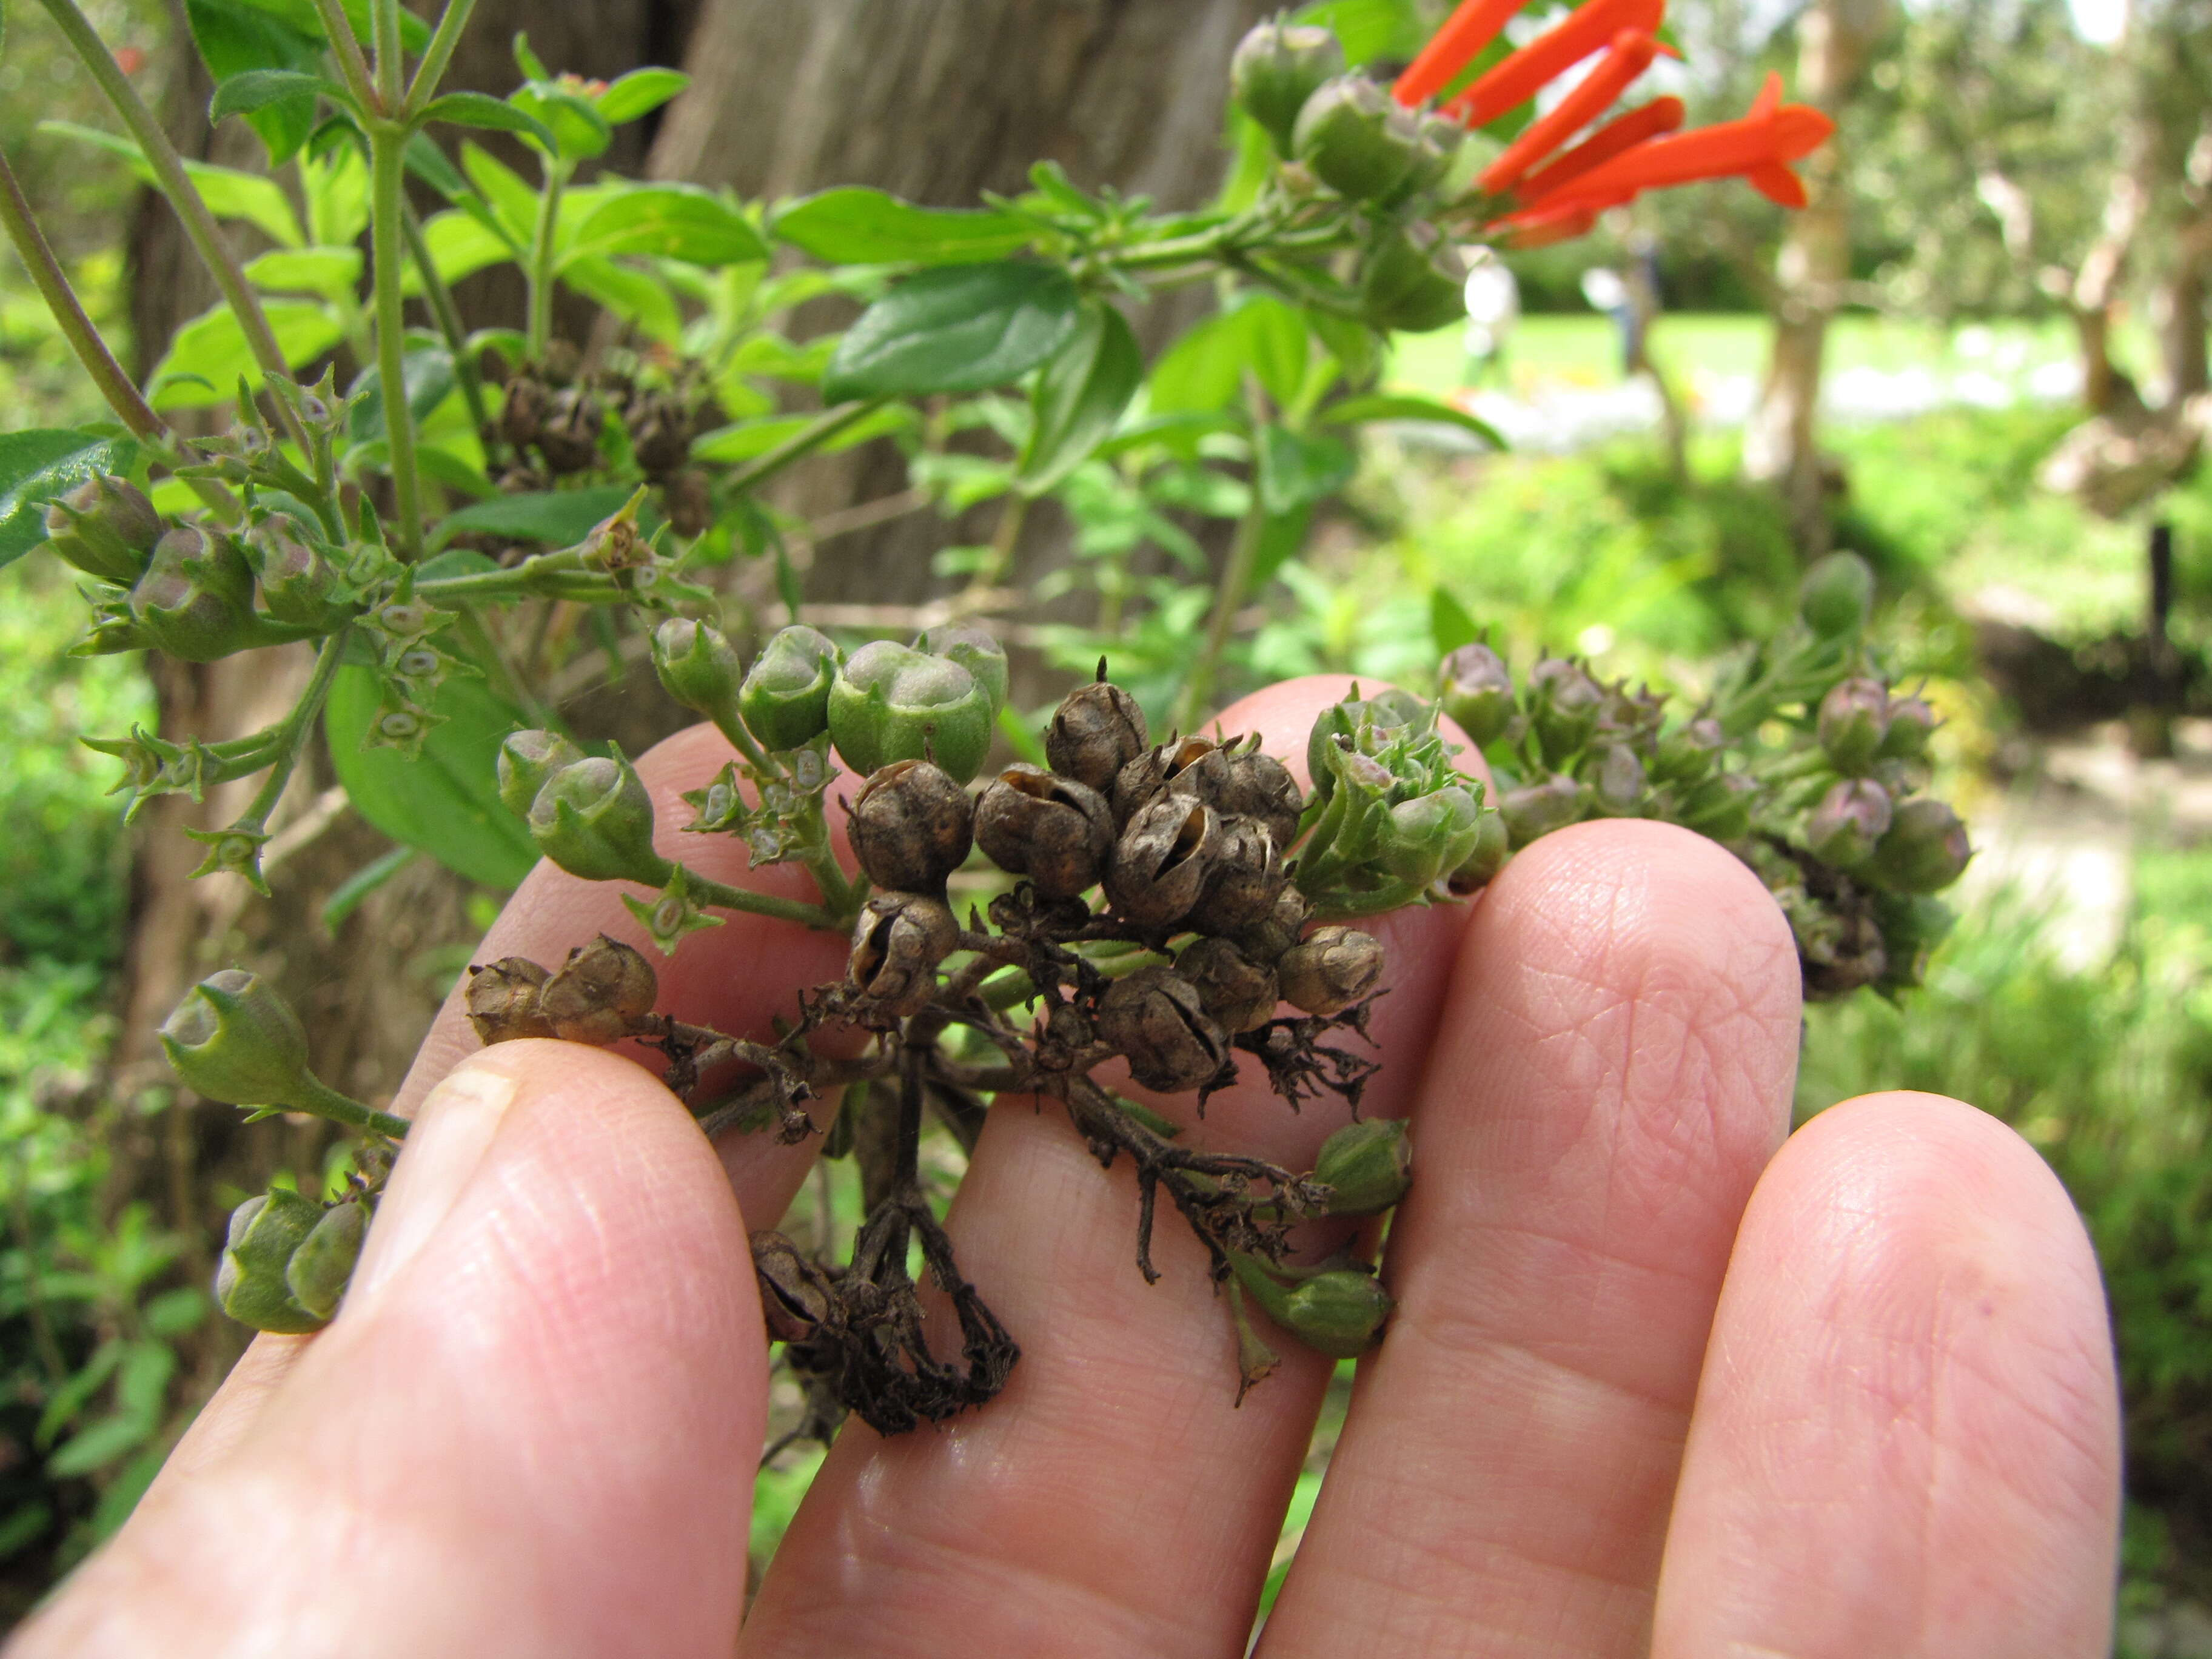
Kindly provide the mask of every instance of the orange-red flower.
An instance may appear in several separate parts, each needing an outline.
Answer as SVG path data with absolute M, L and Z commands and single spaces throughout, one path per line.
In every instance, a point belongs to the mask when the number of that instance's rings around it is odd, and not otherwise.
M 1658 47 L 1653 36 L 1639 29 L 1620 30 L 1598 64 L 1547 112 L 1533 121 L 1480 176 L 1481 188 L 1496 195 L 1512 188 L 1534 167 L 1613 104 L 1620 93 L 1649 66 Z
M 1663 16 L 1664 0 L 1587 0 L 1559 23 L 1501 60 L 1444 106 L 1444 113 L 1478 128 L 1526 102 L 1557 76 L 1606 47 L 1624 29 L 1655 34 Z
M 1505 23 L 1526 0 L 1463 0 L 1394 84 L 1394 94 L 1401 104 L 1411 108 L 1436 95 L 1500 33 Z
M 1616 118 L 1584 141 L 1523 180 L 1519 193 L 1529 201 L 1558 192 L 1565 185 L 1648 139 L 1679 129 L 1686 112 L 1681 99 L 1665 94 Z

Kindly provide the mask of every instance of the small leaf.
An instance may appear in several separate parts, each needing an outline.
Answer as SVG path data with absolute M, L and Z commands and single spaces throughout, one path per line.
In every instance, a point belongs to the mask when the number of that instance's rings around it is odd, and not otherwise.
M 636 326 L 657 341 L 672 346 L 681 341 L 683 317 L 666 283 L 646 270 L 620 265 L 603 258 L 579 258 L 566 264 L 561 275 L 564 283 Z
M 278 69 L 252 70 L 227 78 L 216 88 L 209 107 L 210 122 L 217 122 L 230 115 L 252 113 L 279 102 L 302 98 L 312 99 L 326 91 L 337 91 L 320 76 L 300 71 Z
M 679 94 L 689 83 L 689 76 L 676 70 L 658 67 L 639 69 L 619 76 L 593 100 L 601 115 L 611 125 L 621 125 L 638 118 Z
M 1310 506 L 1343 488 L 1356 471 L 1356 457 L 1348 446 L 1334 439 L 1304 434 L 1271 422 L 1260 429 L 1256 441 L 1260 495 L 1264 509 L 1272 515 L 1285 515 Z
M 1074 283 L 1062 270 L 1043 264 L 1005 262 L 940 267 L 912 276 L 868 308 L 845 335 L 824 375 L 822 395 L 829 404 L 856 398 L 983 390 L 1014 380 L 1059 349 L 1076 325 L 1080 301 Z
M 1155 413 L 1207 412 L 1226 409 L 1238 403 L 1249 372 L 1282 407 L 1292 404 L 1303 382 L 1310 346 L 1306 325 L 1301 312 L 1271 295 L 1255 295 L 1232 308 L 1200 320 L 1170 347 L 1152 368 L 1149 404 Z
M 219 305 L 181 327 L 173 337 L 170 349 L 155 372 L 150 400 L 157 409 L 227 404 L 232 401 L 241 374 L 258 386 L 262 379 L 261 370 L 236 320 L 227 307 Z M 343 327 L 335 310 L 320 301 L 274 299 L 262 307 L 288 366 L 296 368 L 327 351 L 343 337 Z
M 441 549 L 456 535 L 475 532 L 564 546 L 578 543 L 602 521 L 619 510 L 633 493 L 628 485 L 614 485 L 585 489 L 503 495 L 459 509 L 440 521 L 430 533 L 429 546 Z
M 453 358 L 442 344 L 420 344 L 407 350 L 403 360 L 403 380 L 406 387 L 409 409 L 419 426 L 457 386 Z M 348 434 L 356 444 L 386 439 L 383 396 L 380 367 L 372 364 L 356 378 L 348 391 L 352 402 L 348 415 Z
M 1468 610 L 1448 589 L 1439 585 L 1431 589 L 1430 611 L 1431 633 L 1438 656 L 1444 656 L 1480 639 L 1482 632 Z
M 482 93 L 462 91 L 445 94 L 430 101 L 422 110 L 422 119 L 477 128 L 512 131 L 531 137 L 550 154 L 557 143 L 552 132 L 535 117 L 506 101 Z
M 1095 300 L 1085 306 L 1081 323 L 1068 341 L 1040 372 L 1031 398 L 1031 428 L 1014 480 L 1016 487 L 1032 497 L 1048 491 L 1091 456 L 1113 431 L 1143 379 L 1143 355 L 1124 317 L 1109 304 Z
M 795 203 L 774 216 L 771 234 L 817 258 L 837 264 L 959 264 L 1012 253 L 1027 245 L 1036 234 L 1035 228 L 998 210 L 947 210 L 918 207 L 878 190 L 850 185 L 823 191 Z
M 354 247 L 312 246 L 295 250 L 276 250 L 259 256 L 244 265 L 245 275 L 260 289 L 276 292 L 305 292 L 330 299 L 341 292 L 350 295 L 357 287 L 363 264 L 362 251 Z
M 1455 426 L 1479 437 L 1501 451 L 1508 447 L 1505 441 L 1491 424 L 1451 404 L 1413 395 L 1370 392 L 1344 398 L 1322 410 L 1316 418 L 1325 424 L 1345 425 L 1380 421 L 1429 422 Z
M 46 540 L 44 508 L 46 502 L 97 474 L 126 474 L 135 461 L 137 447 L 131 441 L 66 428 L 47 428 L 0 434 L 0 567 L 4 567 Z
M 735 423 L 703 434 L 694 442 L 692 457 L 702 461 L 728 463 L 744 461 L 771 451 L 812 424 L 817 416 L 799 415 Z M 890 404 L 857 421 L 817 447 L 814 453 L 833 453 L 913 425 L 917 418 L 911 408 Z
M 468 181 L 434 141 L 419 131 L 409 138 L 404 153 L 406 167 L 449 200 L 457 200 L 469 193 Z
M 321 39 L 311 5 L 301 3 L 296 14 L 277 15 L 270 9 L 231 0 L 185 0 L 185 22 L 210 76 L 221 87 L 257 70 L 314 76 L 321 57 Z M 244 115 L 267 149 L 272 166 L 289 159 L 309 142 L 317 126 L 314 93 L 295 89 L 291 94 L 276 100 Z
M 676 258 L 694 264 L 717 266 L 768 259 L 771 250 L 753 225 L 740 213 L 711 192 L 695 186 L 667 185 L 623 188 L 595 209 L 575 228 L 569 258 L 632 255 Z
M 237 218 L 251 222 L 280 245 L 289 247 L 301 246 L 305 240 L 288 198 L 274 179 L 236 169 L 187 160 L 184 168 L 211 213 L 219 217 Z M 155 175 L 136 142 L 66 120 L 40 122 L 40 130 L 86 143 L 123 157 L 143 183 L 155 185 Z

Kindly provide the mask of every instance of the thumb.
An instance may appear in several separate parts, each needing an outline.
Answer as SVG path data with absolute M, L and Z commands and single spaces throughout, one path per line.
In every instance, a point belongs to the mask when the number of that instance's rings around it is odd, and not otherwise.
M 24 1633 L 12 1656 L 307 1651 L 329 1655 L 728 1655 L 743 1607 L 750 1496 L 765 1409 L 765 1346 L 743 1221 L 717 1158 L 672 1096 L 628 1060 L 561 1042 L 520 1041 L 488 1049 L 456 1069 L 423 1103 L 340 1315 L 212 1452 L 157 1484 L 131 1522 Z

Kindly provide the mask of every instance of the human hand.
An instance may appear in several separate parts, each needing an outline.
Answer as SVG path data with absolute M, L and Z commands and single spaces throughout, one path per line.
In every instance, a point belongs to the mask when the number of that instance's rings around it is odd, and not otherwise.
M 1393 1224 L 1385 1272 L 1399 1306 L 1380 1349 L 1363 1361 L 1349 1419 L 1261 1654 L 1604 1655 L 2082 1659 L 2107 1651 L 2118 1500 L 2117 1400 L 2096 1264 L 2064 1193 L 2031 1149 L 1990 1117 L 1929 1096 L 1870 1096 L 1826 1112 L 1784 1145 L 1800 1024 L 1790 933 L 1755 878 L 1718 847 L 1668 825 L 1611 820 L 1559 832 L 1521 854 L 1479 901 L 1384 920 L 1392 990 L 1374 1018 L 1385 1060 L 1367 1108 L 1413 1119 L 1419 1178 Z M 454 1000 L 426 1043 L 397 1109 L 421 1109 L 343 1309 L 316 1337 L 261 1337 L 182 1442 L 130 1523 L 19 1636 L 12 1655 L 688 1655 L 731 1652 L 744 1603 L 748 1504 L 768 1388 L 745 1229 L 773 1224 L 813 1155 L 742 1138 L 713 1153 L 655 1078 L 617 1054 L 538 1041 L 476 1048 Z M 745 1655 L 1240 1655 L 1330 1365 L 1285 1340 L 1284 1366 L 1234 1408 L 1234 1346 L 1194 1239 L 1161 1228 L 1152 1287 L 1133 1265 L 1135 1190 L 1127 1164 L 1103 1174 L 1063 1121 L 1010 1101 L 994 1109 L 950 1222 L 964 1266 L 1024 1350 L 1000 1398 L 944 1426 L 888 1441 L 848 1424 L 745 1620 Z M 739 915 L 662 967 L 663 1007 L 725 1030 L 761 1029 L 797 988 L 839 976 L 842 941 Z M 643 943 L 611 890 L 540 866 L 495 926 L 482 953 L 553 958 L 599 930 Z M 1191 1138 L 1303 1167 L 1339 1119 L 1245 1088 L 1216 1097 Z M 1277 686 L 1224 716 L 1289 760 L 1340 680 Z M 727 757 L 704 727 L 671 739 L 639 765 L 664 808 Z M 719 879 L 799 890 L 793 871 L 744 872 L 738 847 L 692 838 L 685 857 Z

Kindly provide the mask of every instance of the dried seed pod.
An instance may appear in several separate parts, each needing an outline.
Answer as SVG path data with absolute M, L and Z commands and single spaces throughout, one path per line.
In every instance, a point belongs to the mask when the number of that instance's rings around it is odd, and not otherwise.
M 1117 824 L 1126 826 L 1136 812 L 1167 790 L 1215 805 L 1226 787 L 1229 775 L 1228 751 L 1207 738 L 1191 736 L 1158 745 L 1127 763 L 1114 780 L 1110 799 Z
M 663 479 L 663 508 L 675 535 L 688 539 L 703 534 L 714 523 L 714 506 L 712 481 L 707 472 L 696 467 L 685 467 Z
M 927 761 L 901 759 L 871 774 L 848 807 L 848 837 L 863 871 L 878 887 L 907 892 L 938 891 L 967 856 L 973 842 L 973 806 L 968 795 L 946 771 Z
M 1285 766 L 1271 756 L 1253 749 L 1231 754 L 1227 760 L 1227 776 L 1218 797 L 1210 803 L 1225 816 L 1243 816 L 1257 819 L 1268 830 L 1278 852 L 1286 854 L 1297 840 L 1298 826 L 1305 802 L 1298 785 Z
M 658 993 L 657 975 L 640 951 L 603 933 L 589 944 L 571 951 L 566 963 L 538 989 L 538 1010 L 556 1037 L 569 1041 L 604 1045 L 631 1035 L 653 1012 Z
M 855 924 L 848 969 L 848 984 L 878 1013 L 901 1018 L 926 1007 L 936 990 L 936 968 L 958 945 L 960 927 L 944 900 L 927 894 L 893 891 L 877 894 L 867 902 Z
M 1316 929 L 1310 937 L 1285 953 L 1276 969 L 1283 997 L 1308 1013 L 1323 1016 L 1334 1015 L 1375 992 L 1384 966 L 1382 945 L 1372 936 L 1350 927 L 1331 925 Z
M 1197 990 L 1172 969 L 1154 964 L 1114 981 L 1098 1003 L 1097 1034 L 1127 1059 L 1133 1078 L 1143 1087 L 1164 1093 L 1179 1092 L 1206 1084 L 1220 1073 L 1231 1053 L 1226 1034 L 1206 1011 Z
M 1234 932 L 1231 937 L 1241 951 L 1254 961 L 1272 965 L 1298 942 L 1312 910 L 1309 900 L 1294 886 L 1286 884 L 1279 891 L 1267 914 L 1250 925 Z
M 753 1231 L 750 1240 L 763 1316 L 770 1340 L 795 1341 L 806 1340 L 830 1317 L 834 1306 L 831 1285 L 820 1267 L 803 1254 L 788 1237 L 769 1229 Z
M 540 1007 L 541 991 L 550 976 L 544 968 L 526 957 L 509 957 L 485 965 L 472 966 L 465 996 L 466 1013 L 480 1040 L 487 1045 L 520 1038 L 551 1037 L 556 1033 Z
M 526 371 L 515 375 L 507 385 L 499 418 L 500 431 L 509 445 L 519 450 L 538 442 L 550 409 L 551 395 L 544 381 Z
M 1008 768 L 986 788 L 975 807 L 975 836 L 987 856 L 1007 872 L 1028 877 L 1044 897 L 1072 897 L 1098 883 L 1115 840 L 1113 818 L 1104 799 L 1089 787 L 1025 763 Z
M 1231 933 L 1261 921 L 1269 915 L 1286 880 L 1273 833 L 1257 818 L 1222 816 L 1218 845 L 1208 878 L 1190 916 L 1190 925 L 1210 933 Z
M 1271 1018 L 1280 1000 L 1275 972 L 1253 961 L 1225 938 L 1201 938 L 1186 947 L 1176 959 L 1176 971 L 1195 989 L 1204 1011 L 1231 1035 L 1254 1030 Z
M 605 418 L 598 400 L 587 389 L 580 386 L 565 389 L 551 397 L 535 441 L 550 470 L 558 476 L 587 470 L 599 464 L 599 442 Z
M 1114 848 L 1103 881 L 1109 903 L 1121 917 L 1143 927 L 1164 927 L 1182 920 L 1197 903 L 1212 870 L 1220 836 L 1218 816 L 1203 801 L 1168 794 L 1136 812 Z
M 656 478 L 680 468 L 688 458 L 693 434 L 690 413 L 679 399 L 665 394 L 652 394 L 632 401 L 625 416 L 634 458 L 641 471 Z
M 1142 709 L 1127 692 L 1104 680 L 1104 664 L 1102 659 L 1098 681 L 1071 691 L 1056 710 L 1044 740 L 1051 769 L 1103 793 L 1111 790 L 1121 769 L 1146 750 L 1149 735 Z

